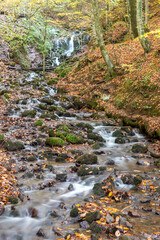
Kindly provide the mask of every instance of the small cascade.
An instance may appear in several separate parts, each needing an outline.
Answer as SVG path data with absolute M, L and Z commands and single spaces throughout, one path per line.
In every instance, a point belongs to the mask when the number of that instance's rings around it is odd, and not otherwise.
M 57 66 L 61 64 L 65 59 L 71 56 L 82 49 L 83 46 L 89 42 L 90 38 L 91 37 L 87 34 L 86 34 L 79 32 L 75 33 L 73 32 L 64 36 L 62 36 L 58 38 L 57 37 L 56 31 L 53 32 L 53 36 L 54 36 L 52 41 L 53 47 L 50 51 L 50 59 L 48 59 L 48 63 L 52 64 L 52 66 Z

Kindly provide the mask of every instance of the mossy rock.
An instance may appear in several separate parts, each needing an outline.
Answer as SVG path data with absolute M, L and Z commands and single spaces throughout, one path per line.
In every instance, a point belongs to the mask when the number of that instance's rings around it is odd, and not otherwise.
M 46 145 L 50 146 L 51 147 L 56 146 L 60 146 L 61 147 L 65 145 L 65 141 L 64 141 L 60 138 L 52 137 L 48 137 L 46 140 Z
M 25 148 L 23 143 L 19 141 L 17 141 L 7 140 L 5 144 L 5 148 L 9 151 L 13 151 L 20 150 Z
M 59 124 L 58 126 L 57 124 L 57 129 L 60 130 L 67 132 L 69 131 L 69 129 L 67 125 L 63 124 Z
M 100 219 L 101 217 L 100 211 L 93 211 L 95 212 L 90 212 L 86 214 L 85 219 L 90 225 L 93 221 L 96 221 Z
M 54 100 L 50 97 L 45 97 L 41 99 L 41 102 L 46 103 L 48 105 L 53 105 L 54 104 Z
M 55 162 L 63 163 L 67 162 L 65 161 L 68 157 L 68 155 L 64 153 L 62 153 L 57 156 L 59 157 L 56 157 Z
M 138 144 L 134 144 L 132 147 L 132 152 L 135 153 L 146 153 L 148 151 L 148 147 L 146 145 Z
M 77 158 L 76 162 L 80 164 L 97 164 L 98 159 L 96 155 L 94 154 L 85 154 Z
M 106 169 L 106 167 L 93 167 L 95 168 L 91 167 L 86 166 L 88 165 L 84 165 L 80 167 L 77 173 L 79 177 L 80 176 L 92 175 L 96 175 L 103 174 L 103 173 Z
M 51 119 L 52 115 L 49 113 L 42 113 L 40 116 L 40 118 L 49 119 Z
M 34 118 L 36 114 L 36 111 L 34 110 L 24 110 L 26 111 L 22 112 L 22 117 L 29 117 Z
M 138 124 L 137 119 L 124 118 L 123 121 L 125 125 L 133 127 L 138 127 Z
M 50 150 L 46 151 L 45 150 L 42 154 L 41 152 L 38 154 L 40 159 L 47 159 L 49 161 L 53 160 L 53 152 Z
M 43 120 L 37 120 L 35 123 L 36 126 L 42 126 L 43 124 Z
M 38 107 L 43 110 L 47 110 L 47 105 L 45 104 L 39 104 Z
M 56 131 L 56 137 L 58 137 L 62 139 L 63 140 L 65 140 L 65 135 L 64 137 L 63 133 L 58 131 L 57 133 Z
M 136 186 L 140 184 L 142 181 L 142 177 L 138 176 L 134 177 L 133 182 L 135 186 L 136 184 Z
M 114 137 L 124 137 L 124 135 L 122 131 L 121 130 L 117 130 L 113 132 L 112 135 Z
M 37 161 L 37 157 L 35 156 L 31 156 L 27 158 L 27 161 L 30 162 Z
M 0 144 L 4 142 L 4 135 L 0 135 Z
M 101 142 L 105 142 L 106 141 L 102 138 L 104 137 L 102 137 L 98 134 L 94 133 L 88 133 L 88 139 L 92 139 L 92 140 Z
M 121 137 L 117 137 L 115 140 L 115 143 L 120 144 L 125 144 L 126 142 L 126 140 L 125 139 Z
M 89 130 L 93 130 L 95 128 L 93 126 L 87 123 L 80 122 L 80 124 L 79 122 L 76 126 L 79 128 L 81 128 L 85 130 L 85 129 Z
M 49 132 L 49 137 L 54 137 L 55 135 L 54 129 L 50 129 Z
M 96 222 L 92 222 L 90 226 L 90 230 L 94 233 L 103 233 L 105 231 L 105 227 L 101 225 Z
M 70 217 L 77 217 L 79 215 L 79 211 L 77 207 L 74 207 L 70 212 Z
M 56 111 L 57 110 L 57 106 L 53 105 L 48 107 L 48 111 Z
M 84 143 L 84 141 L 83 137 L 72 134 L 67 134 L 66 139 L 69 143 L 76 144 L 80 144 Z
M 94 147 L 92 148 L 96 150 L 99 149 L 104 146 L 104 144 L 100 142 L 95 143 L 92 147 Z
M 160 168 L 160 159 L 156 159 L 154 162 L 155 166 L 159 168 Z
M 128 126 L 125 126 L 121 127 L 121 130 L 125 131 L 129 136 L 134 136 L 135 134 L 133 131 L 132 127 Z
M 61 182 L 65 182 L 67 179 L 67 174 L 56 174 L 56 180 L 60 181 Z
M 13 196 L 7 196 L 8 200 L 11 204 L 17 204 L 18 202 L 18 198 Z
M 76 97 L 74 97 L 73 102 L 74 108 L 78 110 L 79 110 L 84 107 L 85 104 L 84 103 L 80 98 Z
M 95 195 L 100 196 L 104 196 L 105 194 L 104 193 L 104 189 L 102 187 L 106 186 L 105 185 L 104 183 L 95 183 L 93 189 L 94 196 Z

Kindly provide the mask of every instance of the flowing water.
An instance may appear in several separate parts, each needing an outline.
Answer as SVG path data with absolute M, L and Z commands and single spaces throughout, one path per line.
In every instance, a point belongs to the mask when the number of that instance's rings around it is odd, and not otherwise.
M 86 196 L 91 196 L 93 187 L 96 182 L 100 182 L 107 177 L 110 173 L 109 171 L 105 171 L 103 175 L 89 176 L 82 178 L 77 176 L 77 173 L 70 172 L 70 168 L 75 165 L 74 162 L 62 163 L 57 163 L 53 161 L 47 161 L 47 164 L 53 165 L 54 171 L 48 171 L 46 168 L 42 170 L 43 179 L 38 179 L 34 177 L 30 178 L 23 178 L 24 173 L 17 171 L 16 175 L 18 180 L 18 183 L 25 196 L 25 200 L 15 205 L 15 209 L 11 208 L 11 205 L 7 205 L 4 214 L 0 218 L 0 240 L 27 240 L 40 239 L 35 235 L 41 227 L 47 235 L 47 239 L 56 239 L 60 238 L 52 230 L 53 227 L 61 227 L 62 224 L 64 229 L 68 231 L 75 229 L 78 225 L 69 223 L 69 214 L 73 205 L 83 201 Z M 133 136 L 129 136 L 130 142 L 123 144 L 116 144 L 115 139 L 112 135 L 113 132 L 121 127 L 115 126 L 104 126 L 101 121 L 97 121 L 93 120 L 88 121 L 94 128 L 93 132 L 99 133 L 105 140 L 104 146 L 99 149 L 103 154 L 98 155 L 98 166 L 107 166 L 107 164 L 110 160 L 114 160 L 115 164 L 113 167 L 112 172 L 115 169 L 124 173 L 143 173 L 146 171 L 152 175 L 152 169 L 148 171 L 147 167 L 136 165 L 137 159 L 133 158 L 133 154 L 131 151 L 131 146 L 137 141 L 140 143 L 147 143 L 146 137 L 140 134 L 137 129 L 133 129 Z M 40 103 L 39 98 L 33 97 L 26 99 L 26 105 L 22 104 L 24 99 L 20 100 L 17 105 L 17 110 L 13 109 L 8 117 L 13 120 L 19 122 L 22 111 L 30 109 L 36 109 L 37 111 L 35 118 L 39 117 L 42 111 L 36 106 Z M 70 118 L 60 117 L 57 121 L 61 123 L 72 124 L 80 122 L 87 122 L 82 116 L 88 113 L 80 113 L 75 111 L 75 116 Z M 37 162 L 32 164 L 20 161 L 20 153 L 18 154 L 13 152 L 12 158 L 16 163 L 16 169 L 24 165 L 30 169 L 45 162 L 39 158 Z M 117 177 L 115 180 L 115 184 L 116 188 L 122 191 L 130 191 L 134 186 L 124 184 L 121 179 Z M 22 150 L 23 155 L 30 153 L 38 153 L 46 148 L 42 146 L 31 146 L 27 144 L 25 150 Z M 38 76 L 32 73 L 25 78 L 25 84 L 23 89 L 32 91 L 32 81 Z M 54 96 L 56 93 L 56 89 L 48 86 L 44 83 L 40 82 L 38 87 L 44 87 L 48 92 L 45 96 Z M 67 178 L 66 182 L 58 182 L 55 178 L 57 173 L 67 173 Z M 31 119 L 23 123 L 23 127 L 31 134 L 33 120 Z M 12 125 L 6 134 L 7 138 L 11 136 L 16 132 L 21 130 Z M 30 216 L 29 211 L 30 208 L 35 208 L 38 213 L 38 217 L 34 218 Z M 53 186 L 44 188 L 43 189 L 42 185 L 54 180 Z M 56 218 L 51 217 L 49 213 L 56 211 L 58 215 Z M 56 106 L 60 106 L 61 102 L 55 101 Z M 78 120 L 81 114 L 83 120 Z M 30 141 L 30 136 L 28 133 L 28 141 Z M 72 189 L 68 190 L 70 185 L 72 185 Z M 92 152 L 95 150 L 91 150 L 88 152 Z

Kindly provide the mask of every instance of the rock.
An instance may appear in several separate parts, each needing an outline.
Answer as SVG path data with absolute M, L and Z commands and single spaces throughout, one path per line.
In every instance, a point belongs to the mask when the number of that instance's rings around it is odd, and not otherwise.
M 40 139 L 36 139 L 36 140 L 30 143 L 30 146 L 38 146 L 42 144 L 42 141 Z
M 109 160 L 105 163 L 108 165 L 115 165 L 115 164 L 114 160 Z
M 74 207 L 70 212 L 70 217 L 77 217 L 79 215 L 79 211 L 77 207 Z
M 151 162 L 150 164 L 150 161 L 146 160 L 138 160 L 136 164 L 138 165 L 145 166 L 150 166 Z
M 114 222 L 114 218 L 108 213 L 106 216 L 106 222 L 109 224 L 113 222 Z
M 101 215 L 99 211 L 93 211 L 95 212 L 90 212 L 86 214 L 85 219 L 90 225 L 93 221 L 96 221 L 100 219 L 101 217 Z
M 100 238 L 95 234 L 91 234 L 91 240 L 98 240 Z
M 120 137 L 124 137 L 124 136 L 123 132 L 119 129 L 119 130 L 114 131 L 112 134 L 113 137 L 118 137 L 116 138 Z
M 87 230 L 89 227 L 89 225 L 87 221 L 83 221 L 81 222 L 80 223 L 80 227 Z
M 93 193 L 96 195 L 100 196 L 104 196 L 105 194 L 104 193 L 104 189 L 101 188 L 106 185 L 102 183 L 95 183 L 93 189 Z
M 26 111 L 22 112 L 22 117 L 29 117 L 34 118 L 36 114 L 36 110 L 24 110 Z
M 120 144 L 125 144 L 125 142 L 126 142 L 124 138 L 120 137 L 119 137 L 115 139 L 115 143 Z
M 54 228 L 53 226 L 52 231 L 58 236 L 63 236 L 64 235 L 62 231 L 58 228 Z
M 46 145 L 51 146 L 49 147 L 58 146 L 63 147 L 61 146 L 65 145 L 65 140 L 64 142 L 61 138 L 49 137 L 46 139 Z
M 50 129 L 49 132 L 49 137 L 54 137 L 55 135 L 54 129 Z
M 77 158 L 76 163 L 81 164 L 96 164 L 98 159 L 96 155 L 94 154 L 85 154 Z
M 116 126 L 116 121 L 113 119 L 109 119 L 102 121 L 103 126 Z
M 50 97 L 45 97 L 41 99 L 41 102 L 46 103 L 48 105 L 53 105 L 54 104 L 54 100 Z
M 30 207 L 28 210 L 29 216 L 33 218 L 37 218 L 38 216 L 38 212 L 36 208 L 34 208 Z
M 101 174 L 106 170 L 106 167 L 93 167 L 95 168 L 91 167 L 86 166 L 88 165 L 84 165 L 80 167 L 77 173 L 79 177 L 80 176 L 92 175 L 96 175 Z
M 105 227 L 101 225 L 96 222 L 92 222 L 90 226 L 90 230 L 94 233 L 101 233 L 105 231 Z
M 4 141 L 4 135 L 0 135 L 0 143 L 1 145 Z
M 104 144 L 100 142 L 101 143 L 98 142 L 96 143 L 92 146 L 94 150 L 95 149 L 96 150 L 104 146 Z
M 129 174 L 127 175 L 125 175 L 121 177 L 122 180 L 124 184 L 130 184 L 137 185 L 141 183 L 142 182 L 142 178 L 139 176 L 133 176 Z
M 69 192 L 70 191 L 73 191 L 74 189 L 73 184 L 70 184 L 68 187 Z
M 50 216 L 54 218 L 59 217 L 59 216 L 56 211 L 52 211 L 50 214 Z
M 156 159 L 154 162 L 154 165 L 159 168 L 160 168 L 160 159 Z
M 39 153 L 39 158 L 42 159 L 47 159 L 49 161 L 53 160 L 53 156 L 55 156 L 59 154 L 56 152 L 52 152 L 51 150 L 47 150 L 47 151 L 42 152 L 44 153 Z
M 93 126 L 87 123 L 85 123 L 81 122 L 76 125 L 78 128 L 81 128 L 85 130 L 92 130 L 95 128 Z
M 159 158 L 160 160 L 160 154 L 158 154 L 154 152 L 150 152 L 150 155 L 155 158 Z
M 139 211 L 134 210 L 130 210 L 129 212 L 128 210 L 128 215 L 132 217 L 141 217 L 141 215 L 137 212 Z
M 84 106 L 84 102 L 79 98 L 78 97 L 74 97 L 73 102 L 74 108 L 78 110 L 79 110 Z
M 73 218 L 69 221 L 69 224 L 74 224 L 82 221 L 82 219 L 84 218 L 80 217 L 80 215 L 77 216 Z
M 67 178 L 67 174 L 56 174 L 56 180 L 60 181 L 61 182 L 65 182 Z
M 68 132 L 69 130 L 68 126 L 65 124 L 61 124 L 57 125 L 58 132 L 59 131 L 63 131 Z
M 80 144 L 84 143 L 84 141 L 83 137 L 72 134 L 67 134 L 66 139 L 69 143 L 76 144 Z
M 92 139 L 92 140 L 101 142 L 105 142 L 105 139 L 104 141 L 103 136 L 102 138 L 99 134 L 95 133 L 88 133 L 88 139 Z
M 5 210 L 4 205 L 0 204 L 0 217 L 4 212 Z
M 68 155 L 64 153 L 62 153 L 57 156 L 59 157 L 56 157 L 55 162 L 64 163 L 65 163 L 67 158 L 68 158 Z
M 151 201 L 151 199 L 146 199 L 148 198 L 143 199 L 143 198 L 139 201 L 142 203 L 150 203 Z
M 13 151 L 20 150 L 25 148 L 23 143 L 19 141 L 17 141 L 7 140 L 5 144 L 5 148 L 9 151 Z
M 48 111 L 56 111 L 57 110 L 57 106 L 53 105 L 52 105 L 48 107 Z
M 27 161 L 30 162 L 37 161 L 37 157 L 35 156 L 31 156 L 27 158 Z
M 38 107 L 43 110 L 47 110 L 47 104 L 39 104 Z
M 138 144 L 134 144 L 132 147 L 132 152 L 137 153 L 145 153 L 149 150 L 148 149 L 146 145 Z
M 133 131 L 132 127 L 128 126 L 122 126 L 124 127 L 120 127 L 122 128 L 120 129 L 124 131 L 128 134 L 126 135 L 133 136 L 135 135 Z
M 46 235 L 44 231 L 42 231 L 44 230 L 40 228 L 36 234 L 39 238 L 40 237 L 46 238 Z

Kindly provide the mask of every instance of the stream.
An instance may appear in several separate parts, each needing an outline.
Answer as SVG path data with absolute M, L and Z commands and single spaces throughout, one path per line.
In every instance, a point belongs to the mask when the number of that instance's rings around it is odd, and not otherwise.
M 10 100 L 4 113 L 5 118 L 1 125 L 0 131 L 4 134 L 6 139 L 13 139 L 23 142 L 25 148 L 17 151 L 5 151 L 11 157 L 20 192 L 23 197 L 17 204 L 10 204 L 6 205 L 4 214 L 0 216 L 0 240 L 32 240 L 44 238 L 45 239 L 59 239 L 63 237 L 58 235 L 54 229 L 59 228 L 63 229 L 64 233 L 71 232 L 78 228 L 81 232 L 78 221 L 75 224 L 70 215 L 71 208 L 78 203 L 84 203 L 84 199 L 93 195 L 93 191 L 94 184 L 102 181 L 112 174 L 115 176 L 114 181 L 114 186 L 117 191 L 123 191 L 132 192 L 134 205 L 138 208 L 140 199 L 146 195 L 141 191 L 136 191 L 134 184 L 125 184 L 119 175 L 128 174 L 137 174 L 147 179 L 152 179 L 157 187 L 160 183 L 159 173 L 158 170 L 154 170 L 153 160 L 149 153 L 141 154 L 132 153 L 131 149 L 134 144 L 150 144 L 145 136 L 141 134 L 138 129 L 130 129 L 129 133 L 125 132 L 125 128 L 112 119 L 108 119 L 112 122 L 112 124 L 105 118 L 105 114 L 102 112 L 99 119 L 94 119 L 92 112 L 86 112 L 74 109 L 74 105 L 71 98 L 64 97 L 64 101 L 61 100 L 56 88 L 49 85 L 36 73 L 30 73 L 23 78 L 18 80 L 20 85 L 19 93 Z M 83 144 L 75 144 L 67 143 L 62 147 L 50 147 L 45 145 L 45 140 L 48 136 L 48 129 L 53 129 L 57 132 L 59 128 L 57 124 L 66 125 L 71 133 L 82 136 L 84 140 Z M 107 167 L 103 172 L 95 175 L 78 176 L 76 171 L 72 170 L 76 167 L 75 160 L 77 157 L 87 153 L 93 153 L 97 155 L 98 159 L 98 163 L 92 165 L 92 167 Z M 145 231 L 149 234 L 159 231 L 159 215 L 155 211 L 151 211 L 137 222 L 137 218 L 130 219 L 138 234 Z M 89 140 L 87 131 L 77 126 L 78 123 L 89 124 L 93 128 L 92 133 L 102 138 L 103 142 L 98 149 L 93 149 L 93 145 L 97 141 L 92 139 Z M 125 135 L 126 142 L 121 144 L 115 142 L 116 137 L 113 136 L 116 130 L 122 130 Z M 67 153 L 67 158 L 65 162 L 56 162 L 55 159 L 61 153 Z M 43 119 L 44 128 L 35 126 L 35 122 L 39 119 Z M 34 110 L 35 111 L 32 117 L 30 115 L 22 116 L 26 110 Z M 57 180 L 57 174 L 65 174 L 65 179 Z M 124 207 L 123 203 L 115 203 L 114 205 L 120 209 Z M 27 159 L 32 156 L 36 156 L 32 162 Z M 36 232 L 43 228 L 42 236 Z M 56 59 L 57 63 L 60 60 Z M 8 122 L 5 122 L 6 117 Z

